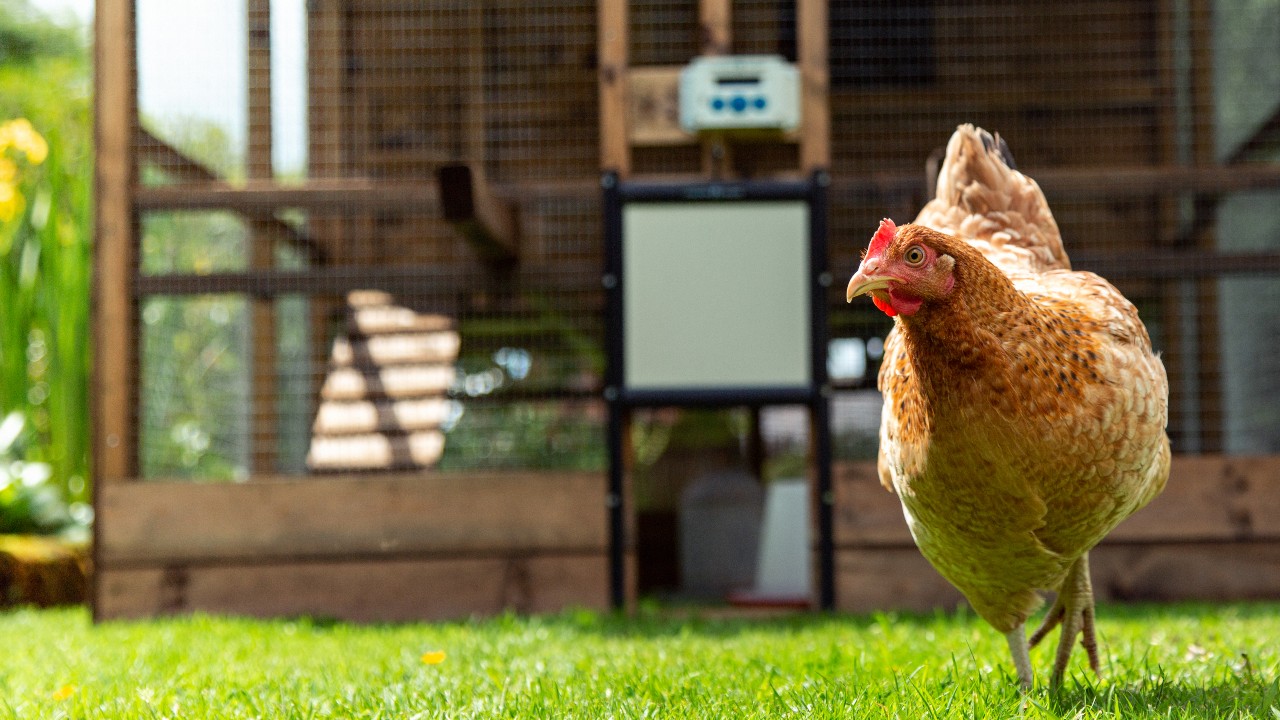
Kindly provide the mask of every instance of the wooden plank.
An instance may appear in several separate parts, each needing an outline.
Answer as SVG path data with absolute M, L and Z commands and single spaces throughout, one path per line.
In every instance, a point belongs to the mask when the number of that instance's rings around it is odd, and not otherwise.
M 605 480 L 600 474 L 512 472 L 344 476 L 284 479 L 235 484 L 195 484 L 187 482 L 148 482 L 112 486 L 101 492 L 98 541 L 100 562 L 108 566 L 214 561 L 221 559 L 246 559 L 389 556 L 417 553 L 450 554 L 518 551 L 603 551 L 605 544 Z
M 434 182 L 424 181 L 413 183 L 352 178 L 348 179 L 315 179 L 302 184 L 286 184 L 263 180 L 251 180 L 236 186 L 220 183 L 188 183 L 166 186 L 148 186 L 136 188 L 138 209 L 146 210 L 183 209 L 228 209 L 246 212 L 259 212 L 287 208 L 300 208 L 322 213 L 394 211 L 409 213 L 439 214 L 438 192 Z M 328 248 L 329 255 L 334 257 L 332 248 Z
M 452 329 L 432 332 L 392 334 L 353 339 L 342 337 L 335 340 L 330 361 L 337 366 L 386 366 L 390 365 L 452 363 L 457 357 L 460 346 L 460 335 Z
M 166 175 L 183 182 L 220 182 L 226 180 L 212 170 L 143 128 L 136 128 L 135 151 L 141 160 L 149 160 L 157 165 Z M 254 222 L 265 224 L 273 237 L 301 250 L 314 262 L 324 262 L 324 249 L 301 230 L 268 214 L 258 214 L 250 217 Z
M 430 398 L 418 398 L 395 401 L 390 400 L 345 402 L 323 401 L 317 411 L 312 432 L 317 435 L 334 435 L 435 429 L 441 426 L 449 414 L 451 402 L 442 397 Z
M 249 461 L 251 472 L 266 473 L 276 471 L 279 436 L 277 339 L 274 297 L 254 296 L 251 302 L 251 361 L 250 386 L 252 409 L 250 420 L 251 453 Z M 246 0 L 247 99 L 247 145 L 246 168 L 248 178 L 269 180 L 274 176 L 272 159 L 271 54 L 271 25 L 270 0 Z M 268 269 L 274 265 L 275 228 L 269 223 L 249 221 L 247 242 L 248 266 L 256 270 Z
M 603 553 L 515 555 L 486 558 L 406 559 L 372 562 L 348 561 L 304 562 L 209 566 L 201 565 L 127 569 L 101 568 L 100 619 L 138 618 L 195 612 L 262 617 L 316 617 L 358 622 L 394 622 L 457 619 L 512 610 L 523 613 L 553 613 L 569 607 L 607 609 L 608 565 Z
M 438 214 L 440 210 L 435 182 L 414 183 L 355 178 L 311 181 L 298 186 L 251 180 L 238 187 L 220 183 L 185 183 L 178 186 L 136 187 L 138 208 L 144 210 L 224 208 L 248 212 L 292 207 L 329 212 L 398 211 L 406 213 Z M 1184 167 L 1165 165 L 1117 165 L 1102 167 L 1032 167 L 1025 170 L 1053 198 L 1144 198 L 1169 193 L 1188 192 L 1210 195 L 1280 187 L 1280 166 L 1262 165 Z M 849 194 L 859 191 L 894 192 L 917 192 L 922 186 L 921 172 L 874 172 L 833 177 L 833 193 Z M 555 198 L 572 199 L 594 197 L 599 185 L 590 181 L 544 181 L 502 188 L 502 194 L 520 200 Z
M 1235 540 L 1280 540 L 1280 456 L 1241 457 L 1231 456 L 1175 456 L 1166 490 L 1146 507 L 1119 525 L 1103 543 L 1226 541 Z M 834 536 L 837 547 L 907 547 L 913 544 L 896 495 L 881 488 L 873 462 L 849 462 L 836 464 L 833 470 L 836 501 Z
M 732 53 L 732 0 L 699 0 L 699 52 L 703 55 L 727 55 Z
M 1164 543 L 1102 544 L 1089 553 L 1095 598 L 1100 601 L 1146 602 L 1271 600 L 1280 595 L 1280 542 L 1229 542 L 1225 543 Z M 967 602 L 960 593 L 931 567 L 915 548 L 878 547 L 874 548 L 840 548 L 836 554 L 836 606 L 840 611 L 851 612 L 951 610 Z
M 133 202 L 137 183 L 132 144 L 137 120 L 134 53 L 134 17 L 132 0 L 100 0 L 95 15 L 95 260 L 93 318 L 95 341 L 92 399 L 94 480 L 98 489 L 137 475 L 137 441 L 135 423 L 137 392 L 137 310 L 133 293 L 138 236 Z
M 350 56 L 348 44 L 351 40 L 347 25 L 349 5 L 343 0 L 311 0 L 308 4 L 307 23 L 307 125 L 308 143 L 307 174 L 310 183 L 319 178 L 337 178 L 347 173 L 343 165 L 343 145 L 345 118 L 345 76 Z M 329 346 L 330 319 L 339 313 L 340 302 L 320 296 L 309 300 L 310 356 L 312 367 L 325 368 Z M 308 227 L 320 240 L 323 262 L 339 268 L 346 257 L 346 228 L 341 216 L 325 216 L 318 213 L 308 218 Z M 323 381 L 322 373 L 313 373 L 312 392 L 317 394 Z
M 325 400 L 350 401 L 381 397 L 396 398 L 413 398 L 428 395 L 441 395 L 451 386 L 456 378 L 456 371 L 452 364 L 389 366 L 373 371 L 350 368 L 341 368 L 329 372 L 320 391 L 320 397 Z
M 1215 602 L 1254 600 L 1273 600 L 1280 595 L 1280 542 L 1232 542 L 1228 543 L 1146 543 L 1134 545 L 1101 545 L 1090 552 L 1090 565 L 1095 595 L 1098 600 L 1165 602 L 1189 600 Z
M 797 24 L 797 64 L 800 72 L 801 90 L 800 166 L 805 173 L 828 169 L 831 165 L 831 131 L 830 88 L 828 54 L 828 4 L 826 0 L 797 0 L 796 8 Z
M 336 436 L 313 436 L 306 460 L 307 468 L 312 472 L 331 471 L 406 470 L 432 467 L 439 461 L 443 453 L 445 439 L 443 433 L 435 429 L 394 434 L 372 433 Z
M 837 547 L 873 545 L 913 546 L 913 541 L 906 526 L 901 507 L 896 494 L 883 488 L 880 484 L 874 462 L 835 462 L 832 469 L 832 481 L 835 500 L 833 515 L 833 541 Z
M 450 302 L 470 292 L 492 291 L 498 288 L 492 274 L 475 267 L 466 267 L 399 263 L 361 266 L 360 273 L 354 273 L 351 266 L 331 266 L 300 271 L 284 270 L 168 275 L 144 275 L 136 280 L 139 295 L 189 295 L 231 293 L 330 295 L 342 295 L 355 290 L 367 289 L 373 279 L 381 290 Z M 517 280 L 526 286 L 554 287 L 560 292 L 599 295 L 599 261 L 564 261 L 553 264 L 525 265 L 517 270 Z
M 837 548 L 835 555 L 835 606 L 838 611 L 862 613 L 891 610 L 905 610 L 921 612 L 937 609 L 952 609 L 966 602 L 960 592 L 937 573 L 915 547 L 877 547 L 873 548 Z
M 732 50 L 732 0 L 699 0 L 699 50 L 702 55 L 728 55 Z M 701 170 L 703 175 L 712 179 L 728 179 L 734 176 L 734 149 L 727 141 L 724 132 L 700 133 L 699 141 L 701 148 Z
M 628 0 L 597 0 L 598 24 L 599 101 L 600 167 L 604 172 L 614 172 L 625 178 L 631 171 L 631 156 L 628 140 L 628 67 L 629 61 Z
M 697 142 L 697 138 L 681 129 L 679 118 L 679 66 L 632 67 L 628 72 L 629 98 L 627 114 L 630 120 L 627 142 L 640 146 L 668 146 L 691 145 Z

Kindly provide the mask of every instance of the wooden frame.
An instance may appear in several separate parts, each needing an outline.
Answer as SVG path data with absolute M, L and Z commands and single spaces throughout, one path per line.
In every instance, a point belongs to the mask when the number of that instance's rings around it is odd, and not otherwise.
M 98 0 L 96 19 L 96 219 L 94 297 L 93 449 L 100 618 L 202 608 L 227 612 L 330 615 L 365 620 L 454 616 L 502 609 L 553 610 L 570 603 L 604 607 L 612 597 L 635 595 L 625 578 L 609 588 L 609 527 L 601 507 L 614 508 L 621 563 L 635 563 L 626 545 L 625 486 L 610 498 L 601 474 L 552 473 L 341 476 L 297 480 L 271 475 L 272 449 L 260 442 L 253 481 L 242 485 L 137 484 L 138 302 L 150 295 L 238 293 L 252 295 L 261 372 L 255 379 L 256 415 L 271 423 L 271 307 L 278 294 L 313 293 L 313 336 L 322 337 L 335 297 L 370 284 L 340 263 L 355 261 L 352 241 L 370 230 L 377 215 L 440 216 L 442 184 L 429 176 L 388 180 L 359 168 L 344 142 L 361 120 L 345 62 L 352 54 L 349 8 L 338 0 L 309 2 L 310 179 L 302 186 L 276 183 L 271 169 L 270 48 L 261 41 L 270 10 L 267 0 L 249 0 L 250 124 L 247 181 L 233 186 L 158 141 L 137 126 L 133 0 Z M 1116 278 L 1186 281 L 1191 307 L 1214 308 L 1214 277 L 1280 272 L 1280 252 L 1217 253 L 1211 234 L 1212 200 L 1224 193 L 1280 186 L 1280 167 L 1214 163 L 1211 146 L 1208 2 L 1195 0 L 1184 7 L 1190 63 L 1179 79 L 1167 43 L 1174 4 L 1157 6 L 1157 40 L 1167 73 L 1107 101 L 1164 111 L 1156 144 L 1166 153 L 1141 166 L 1028 169 L 1053 200 L 1187 197 L 1196 203 L 1199 220 L 1175 245 L 1125 253 L 1072 253 L 1076 265 Z M 1094 563 L 1100 597 L 1219 597 L 1277 592 L 1266 583 L 1280 572 L 1280 534 L 1265 509 L 1277 504 L 1271 489 L 1280 473 L 1274 458 L 1178 457 L 1168 492 L 1100 547 Z M 678 67 L 630 65 L 627 0 L 597 0 L 600 167 L 626 181 L 644 170 L 642 153 L 675 148 L 694 160 L 690 174 L 658 180 L 704 180 L 713 173 L 733 177 L 733 161 L 687 153 L 699 141 L 673 126 L 669 96 Z M 936 605 L 951 590 L 896 585 L 920 563 L 892 497 L 876 488 L 866 464 L 838 468 L 834 504 L 832 568 L 836 604 L 846 609 Z M 601 179 L 591 173 L 493 186 L 484 177 L 502 167 L 486 156 L 486 120 L 484 31 L 459 38 L 470 95 L 463 93 L 466 131 L 458 152 L 473 202 L 457 223 L 497 239 L 497 261 L 517 257 L 520 220 L 514 209 L 533 201 L 598 199 Z M 155 276 L 138 274 L 138 219 L 145 211 L 229 209 L 247 218 L 253 256 L 244 272 Z M 796 62 L 802 74 L 803 128 L 784 141 L 795 154 L 791 180 L 830 167 L 833 150 L 826 2 L 796 0 Z M 378 264 L 361 266 L 385 290 L 417 293 L 431 302 L 492 285 L 491 267 L 454 269 L 426 264 Z M 531 253 L 516 274 L 528 286 L 555 283 L 587 312 L 603 310 L 599 263 L 579 258 L 543 265 Z M 831 195 L 920 193 L 919 173 L 852 170 L 831 177 Z M 1217 383 L 1212 322 L 1197 327 L 1188 372 L 1197 378 L 1196 398 L 1208 418 Z M 702 0 L 698 7 L 701 53 L 732 52 L 732 0 Z M 1006 114 L 1031 106 L 1062 110 L 1066 102 L 1041 89 L 1016 98 L 978 89 L 968 100 Z M 1181 81 L 1191 98 L 1193 140 L 1186 159 L 1169 152 L 1176 142 L 1170 92 Z M 271 245 L 281 241 L 305 248 L 315 265 L 297 272 L 272 266 Z M 181 182 L 159 188 L 140 185 L 138 158 L 154 157 Z M 1164 576 L 1177 573 L 1221 579 L 1221 590 L 1198 584 L 1182 595 Z M 274 216 L 285 207 L 313 212 L 307 236 Z M 924 91 L 897 98 L 893 107 L 920 113 L 940 96 Z M 620 418 L 616 454 L 627 463 L 626 419 Z M 334 508 L 371 503 L 352 524 Z M 858 90 L 858 101 L 884 101 L 898 92 Z M 1275 120 L 1246 150 L 1274 143 Z M 590 398 L 597 390 L 578 386 L 555 397 Z M 641 94 L 658 110 L 643 118 L 635 113 Z M 1177 227 L 1164 216 L 1158 237 L 1175 238 Z M 474 30 L 483 4 L 463 8 Z M 1229 570 L 1231 552 L 1252 572 Z M 523 498 L 528 514 L 506 515 Z M 1124 574 L 1123 563 L 1136 563 L 1143 571 Z M 510 399 L 548 399 L 534 391 Z M 183 507 L 215 508 L 205 517 Z M 464 524 L 481 534 L 461 538 Z M 577 513 L 567 520 L 559 502 Z
M 1280 594 L 1280 457 L 1233 457 L 1209 456 L 1175 456 L 1166 490 L 1148 506 L 1125 521 L 1090 553 L 1094 590 L 1099 600 L 1192 600 L 1215 601 L 1273 598 Z M 837 608 L 857 613 L 892 608 L 921 611 L 953 607 L 964 602 L 959 593 L 933 569 L 914 546 L 895 495 L 881 487 L 874 462 L 838 463 L 835 472 L 835 551 Z
M 527 612 L 552 612 L 569 604 L 601 608 L 606 605 L 604 485 L 597 473 L 417 473 L 407 474 L 265 479 L 243 484 L 123 483 L 100 491 L 96 617 L 101 619 L 199 611 L 254 615 L 314 615 L 364 621 L 397 621 L 494 613 L 510 607 Z

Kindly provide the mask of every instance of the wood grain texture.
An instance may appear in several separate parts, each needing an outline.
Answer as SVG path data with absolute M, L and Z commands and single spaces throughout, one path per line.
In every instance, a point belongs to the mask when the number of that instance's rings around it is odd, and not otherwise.
M 133 207 L 136 173 L 132 143 L 136 119 L 133 3 L 128 0 L 102 0 L 95 13 L 95 267 L 92 310 L 96 338 L 93 382 L 94 416 L 94 479 L 99 488 L 136 475 L 136 335 L 137 313 L 132 291 L 136 260 L 137 230 Z
M 1109 537 L 1089 553 L 1096 598 L 1105 601 L 1146 601 L 1267 599 L 1280 596 L 1280 457 L 1175 456 L 1165 492 L 1114 530 Z M 955 607 L 963 597 L 929 565 L 913 544 L 896 497 L 882 488 L 872 462 L 847 462 L 834 467 L 837 608 L 846 611 L 908 610 L 917 611 Z
M 1194 456 L 1174 456 L 1170 477 L 1163 493 L 1116 528 L 1103 543 L 1170 541 L 1179 542 L 1249 540 L 1280 540 L 1280 457 Z M 880 485 L 873 462 L 837 463 L 833 471 L 836 503 L 834 535 L 837 547 L 868 546 L 908 546 L 913 544 L 896 497 Z
M 102 489 L 99 510 L 99 563 L 104 567 L 277 559 L 400 556 L 411 554 L 449 555 L 517 552 L 533 554 L 552 551 L 603 552 L 606 543 L 605 478 L 595 473 L 522 473 L 512 472 L 320 477 L 235 484 L 133 483 Z
M 629 59 L 628 0 L 598 0 L 597 6 L 599 69 L 599 114 L 600 166 L 603 171 L 613 171 L 624 177 L 631 172 L 631 156 L 628 140 L 628 69 Z
M 1139 602 L 1275 600 L 1280 594 L 1280 543 L 1252 541 L 1248 542 L 1171 544 L 1167 543 L 1102 544 L 1089 553 L 1095 599 L 1102 602 Z M 934 570 L 915 548 L 882 547 L 861 549 L 839 548 L 836 555 L 836 609 L 847 612 L 903 611 L 924 612 L 937 609 L 952 609 L 966 602 L 961 594 Z
M 98 619 L 138 618 L 195 612 L 263 617 L 307 616 L 361 622 L 392 622 L 452 619 L 495 614 L 508 609 L 523 613 L 557 612 L 567 607 L 607 608 L 607 561 L 603 553 L 578 555 L 549 555 L 446 559 L 407 559 L 372 562 L 349 561 L 303 562 L 205 566 L 200 565 L 101 570 Z

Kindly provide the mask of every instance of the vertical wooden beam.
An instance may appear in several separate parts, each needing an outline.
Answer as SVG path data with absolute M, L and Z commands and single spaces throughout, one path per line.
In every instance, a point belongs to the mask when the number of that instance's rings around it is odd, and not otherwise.
M 828 0 L 796 0 L 797 63 L 800 72 L 801 95 L 800 167 L 807 174 L 817 170 L 829 168 L 831 163 L 828 45 Z
M 487 159 L 487 107 L 485 91 L 485 62 L 484 11 L 487 3 L 476 0 L 467 5 L 464 17 L 467 23 L 463 31 L 466 43 L 464 72 L 467 79 L 467 93 L 464 105 L 463 121 L 465 125 L 463 130 L 465 161 L 471 165 L 473 173 L 478 174 L 474 179 L 481 185 L 485 183 L 487 171 L 486 163 Z
M 1221 337 L 1218 308 L 1217 278 L 1205 278 L 1198 281 L 1197 298 L 1199 329 L 1199 356 L 1197 361 L 1201 436 L 1200 451 L 1208 453 L 1220 452 L 1223 447 L 1224 408 L 1222 404 Z M 1209 167 L 1215 164 L 1215 144 L 1213 57 L 1213 3 L 1209 0 L 1189 0 L 1190 47 L 1192 58 L 1190 82 L 1193 162 L 1198 167 Z M 1199 196 L 1195 203 L 1195 243 L 1203 250 L 1216 250 L 1216 215 L 1220 196 Z
M 138 339 L 137 334 L 139 315 L 134 292 L 137 262 L 138 225 L 132 202 L 137 175 L 132 146 L 137 124 L 134 0 L 97 0 L 95 11 L 95 143 L 95 219 L 93 297 L 91 309 L 95 340 L 90 406 L 92 430 L 92 475 L 95 516 L 93 552 L 95 568 L 103 569 L 100 538 L 105 519 L 101 508 L 104 489 L 139 476 L 137 424 Z M 103 617 L 101 572 L 93 572 L 92 605 L 95 620 Z
M 138 476 L 137 418 L 137 306 L 133 291 L 137 262 L 137 222 L 132 202 L 137 173 L 131 146 L 137 121 L 134 6 L 132 0 L 98 0 L 95 15 L 95 97 L 96 199 L 94 299 L 92 306 L 96 339 L 93 381 L 93 480 L 98 488 Z
M 343 172 L 344 107 L 345 67 L 349 52 L 345 9 L 338 0 L 308 0 L 308 27 L 308 175 L 311 179 L 340 177 Z M 317 398 L 326 374 L 333 324 L 346 302 L 323 296 L 313 296 L 309 299 L 311 328 L 312 397 Z M 329 262 L 336 265 L 344 262 L 347 255 L 345 227 L 340 217 L 318 217 L 313 213 L 308 219 L 308 225 L 324 249 Z
M 732 0 L 699 0 L 699 17 L 700 29 L 699 44 L 701 55 L 726 55 L 732 53 Z
M 251 349 L 251 473 L 270 473 L 276 471 L 279 428 L 275 304 L 272 298 L 252 298 L 251 303 L 252 343 Z M 272 147 L 271 68 L 271 23 L 270 0 L 248 0 L 246 7 L 247 51 L 247 105 L 248 125 L 247 176 L 251 179 L 269 179 L 273 177 Z M 273 228 L 261 221 L 249 222 L 249 264 L 252 269 L 270 269 L 274 264 Z
M 732 0 L 699 0 L 699 47 L 702 55 L 726 55 L 732 53 Z M 702 172 L 713 179 L 719 179 L 730 175 L 734 164 L 731 149 L 723 134 L 719 133 L 709 133 L 702 138 Z
M 1178 35 L 1175 18 L 1179 0 L 1160 0 L 1155 16 L 1157 87 L 1157 135 L 1159 146 L 1154 161 L 1167 165 L 1182 164 L 1187 160 L 1182 156 L 1179 122 L 1179 86 L 1182 81 L 1177 68 Z M 1189 367 L 1183 354 L 1175 350 L 1182 346 L 1183 332 L 1182 305 L 1179 290 L 1181 281 L 1159 280 L 1158 284 L 1160 301 L 1160 317 L 1165 352 L 1164 359 L 1170 383 L 1170 434 L 1176 446 L 1185 449 L 1183 433 L 1187 428 L 1184 416 L 1183 376 Z M 1156 220 L 1154 245 L 1167 247 L 1176 244 L 1182 223 L 1182 197 L 1172 194 L 1165 194 L 1153 200 Z
M 598 0 L 599 101 L 601 169 L 606 172 L 613 171 L 622 179 L 631 173 L 631 161 L 627 124 L 629 51 L 628 15 L 629 5 L 628 0 Z

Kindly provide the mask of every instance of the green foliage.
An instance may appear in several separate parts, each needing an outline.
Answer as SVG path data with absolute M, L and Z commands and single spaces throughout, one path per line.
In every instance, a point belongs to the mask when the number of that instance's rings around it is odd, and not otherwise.
M 0 534 L 62 534 L 77 540 L 87 539 L 91 511 L 85 502 L 67 503 L 61 488 L 51 482 L 52 471 L 48 463 L 23 460 L 32 435 L 27 427 L 23 413 L 15 411 L 0 420 Z
M 0 65 L 0 123 L 23 117 L 46 142 L 48 155 L 39 162 L 10 148 L 6 154 L 17 170 L 13 183 L 17 198 L 14 216 L 0 224 L 0 305 L 5 313 L 0 332 L 0 413 L 20 412 L 27 437 L 18 460 L 49 466 L 51 483 L 63 500 L 82 504 L 89 496 L 89 456 L 88 379 L 91 365 L 89 314 L 92 224 L 92 128 L 88 65 L 84 57 L 53 43 L 49 46 L 52 56 L 36 56 Z M 22 13 L 6 9 L 0 22 L 5 28 L 26 27 L 11 21 Z
M 645 607 L 633 618 L 580 611 L 553 616 L 417 625 L 366 627 L 298 620 L 269 622 L 201 617 L 92 626 L 83 610 L 21 611 L 0 617 L 0 719 L 41 717 L 108 718 L 140 717 L 223 718 L 882 718 L 1268 718 L 1280 716 L 1280 656 L 1273 640 L 1280 632 L 1280 605 L 1100 607 L 1098 626 L 1107 680 L 1093 678 L 1080 656 L 1060 691 L 1040 686 L 1024 696 L 1017 688 L 1002 637 L 971 614 L 843 616 L 803 615 L 765 621 L 676 617 Z M 1032 653 L 1043 678 L 1053 647 Z
M 29 64 L 44 58 L 76 58 L 82 54 L 84 45 L 79 29 L 60 26 L 35 12 L 26 0 L 6 0 L 5 4 L 0 5 L 0 66 L 15 64 Z

